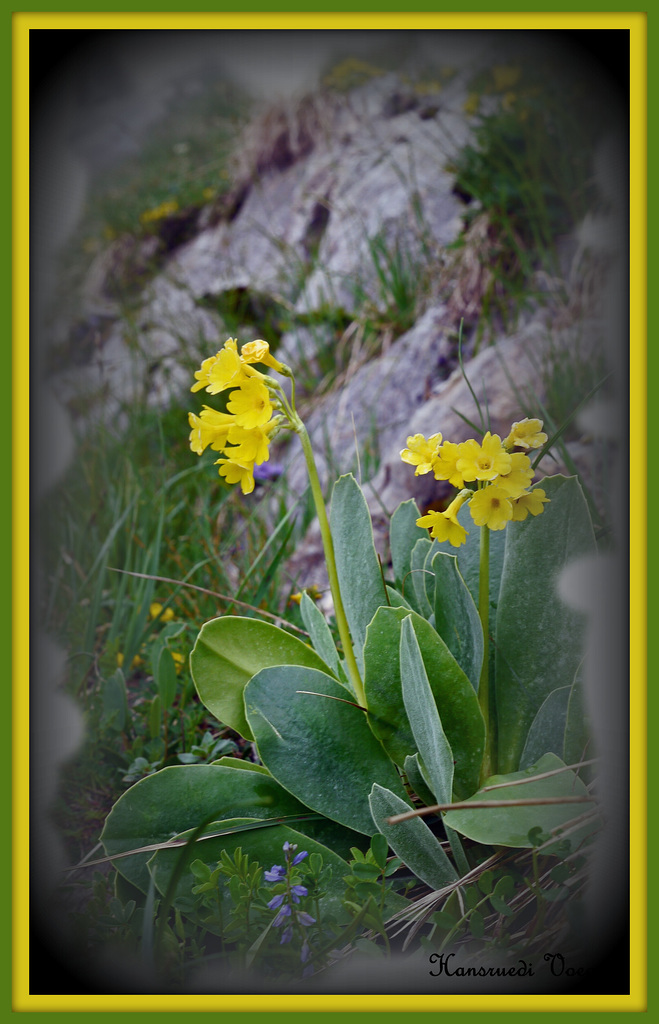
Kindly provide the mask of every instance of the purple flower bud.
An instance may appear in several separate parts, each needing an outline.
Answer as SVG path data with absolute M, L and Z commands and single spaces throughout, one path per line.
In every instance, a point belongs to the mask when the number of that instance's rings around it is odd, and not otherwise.
M 280 881 L 285 877 L 286 872 L 285 868 L 279 865 L 275 865 L 268 871 L 264 871 L 264 879 L 271 882 Z
M 303 978 L 309 977 L 315 973 L 314 968 L 312 964 L 307 964 L 304 969 L 302 973 Z
M 299 911 L 297 914 L 297 918 L 300 924 L 307 927 L 315 923 L 315 919 L 305 912 Z M 289 910 L 290 913 L 290 907 Z
M 311 952 L 310 947 L 308 943 L 305 939 L 302 945 L 300 957 L 301 962 L 304 963 L 308 960 Z
M 304 858 L 308 856 L 308 851 L 302 851 L 293 858 L 292 864 L 295 865 L 301 862 Z
M 291 888 L 291 892 L 293 896 L 293 902 L 299 903 L 301 896 L 308 896 L 308 891 L 306 887 L 301 885 L 293 885 Z
M 285 944 L 290 942 L 292 938 L 293 934 L 293 930 L 291 926 L 287 926 L 282 933 L 282 938 L 281 936 L 280 944 Z
M 273 922 L 273 927 L 280 927 L 284 923 L 285 919 L 291 915 L 291 910 L 290 905 L 284 904 L 281 908 L 278 914 Z
M 282 893 L 273 897 L 267 905 L 269 909 L 275 909 L 281 905 L 285 897 L 285 893 Z
M 292 844 L 287 841 L 285 841 L 283 845 L 283 849 L 286 854 L 289 850 L 293 850 L 297 849 L 297 844 Z

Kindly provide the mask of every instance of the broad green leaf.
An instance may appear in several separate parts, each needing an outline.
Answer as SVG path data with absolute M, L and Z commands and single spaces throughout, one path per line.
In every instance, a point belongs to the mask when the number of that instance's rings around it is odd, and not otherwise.
M 386 589 L 388 601 L 388 606 L 403 607 L 412 610 L 412 607 L 405 597 L 393 588 L 387 585 Z
M 387 603 L 381 571 L 374 545 L 370 514 L 363 493 L 351 473 L 340 477 L 334 485 L 331 503 L 330 522 L 341 594 L 360 671 L 363 667 L 363 648 L 368 624 L 379 607 Z
M 408 783 L 418 798 L 427 806 L 429 806 L 436 802 L 422 771 L 418 753 L 405 758 L 403 767 Z
M 528 848 L 532 846 L 527 833 L 537 826 L 547 833 L 596 808 L 595 801 L 580 803 L 529 805 L 453 810 L 444 815 L 445 825 L 475 841 L 487 845 Z M 573 771 L 568 770 L 533 782 L 534 776 L 563 767 L 562 759 L 549 752 L 534 765 L 522 771 L 493 776 L 487 780 L 485 786 L 465 802 L 476 801 L 528 800 L 540 798 L 571 797 L 588 797 L 586 787 Z M 574 833 L 579 838 L 588 832 L 588 826 L 580 834 Z M 516 783 L 521 779 L 530 780 L 521 785 Z M 497 785 L 503 788 L 492 789 L 486 788 Z
M 125 678 L 121 668 L 117 668 L 113 675 L 102 681 L 102 713 L 101 722 L 102 726 L 113 729 L 118 732 L 123 732 L 129 720 L 129 716 Z
M 335 676 L 339 679 L 339 658 L 330 628 L 324 615 L 307 593 L 304 591 L 300 604 L 301 615 L 306 629 L 310 636 L 311 642 L 316 652 Z
M 183 765 L 167 767 L 139 781 L 121 796 L 108 815 L 101 837 L 107 855 L 122 853 L 148 845 L 168 841 L 174 836 L 212 818 L 220 820 L 242 816 L 263 819 L 308 813 L 308 809 L 296 800 L 273 779 L 260 773 L 210 765 Z M 116 869 L 143 892 L 147 891 L 149 878 L 146 863 L 153 853 L 149 852 L 121 858 L 115 861 Z
M 526 768 L 535 763 L 546 753 L 553 753 L 560 757 L 563 753 L 564 739 L 568 702 L 571 690 L 570 685 L 553 690 L 547 697 L 539 709 L 528 732 L 519 764 L 520 769 Z
M 404 704 L 421 761 L 425 767 L 428 780 L 438 803 L 451 803 L 452 797 L 454 768 L 452 751 L 445 735 L 426 673 L 411 617 L 410 615 L 401 623 L 400 652 L 400 666 Z
M 435 578 L 434 609 L 435 613 L 434 626 L 477 692 L 479 684 L 484 652 L 483 633 L 478 610 L 459 570 L 457 556 L 441 552 L 434 555 L 431 565 Z
M 375 783 L 369 797 L 372 816 L 378 831 L 382 833 L 395 853 L 414 874 L 433 889 L 440 889 L 457 881 L 458 877 L 454 868 L 439 842 L 426 823 L 419 816 L 393 825 L 388 823 L 387 818 L 409 811 L 409 806 L 395 794 Z
M 226 755 L 211 763 L 214 765 L 218 765 L 226 767 L 235 768 L 239 770 L 246 770 L 256 772 L 271 777 L 265 766 L 237 757 L 232 757 Z
M 563 752 L 563 758 L 567 764 L 574 764 L 597 756 L 592 740 L 589 734 L 588 721 L 584 699 L 583 686 L 581 676 L 583 665 L 580 665 L 571 688 L 567 706 Z M 580 772 L 581 776 L 587 779 L 592 778 L 592 766 L 585 766 Z
M 517 768 L 531 724 L 544 701 L 554 689 L 571 684 L 583 655 L 585 618 L 561 600 L 557 587 L 560 572 L 575 559 L 596 553 L 595 542 L 587 504 L 577 479 L 557 476 L 542 480 L 542 486 L 550 500 L 542 514 L 508 526 L 496 628 L 496 671 L 495 679 L 498 737 L 498 771 L 508 772 Z
M 468 679 L 432 626 L 420 616 L 403 608 L 380 608 L 369 626 L 365 648 L 365 667 L 364 684 L 369 713 L 369 724 L 394 761 L 402 767 L 406 757 L 415 753 L 417 748 L 403 700 L 400 667 L 400 646 L 401 622 L 407 615 L 411 617 L 429 683 L 440 719 L 455 760 L 454 788 L 457 798 L 470 795 L 477 787 L 484 744 L 485 728 L 476 693 Z
M 432 574 L 426 566 L 427 557 L 432 547 L 431 540 L 427 536 L 418 540 L 412 552 L 410 563 L 410 570 L 406 581 L 404 593 L 409 602 L 417 612 L 428 620 L 433 611 L 432 606 L 427 594 L 428 585 L 426 577 Z
M 369 728 L 364 711 L 350 702 L 348 693 L 330 676 L 314 669 L 287 666 L 264 669 L 249 682 L 245 691 L 245 702 L 248 721 L 256 741 L 260 758 L 278 782 L 308 807 L 348 827 L 367 834 L 375 832 L 367 800 L 373 782 L 379 782 L 404 797 L 405 793 L 394 766 Z
M 292 635 L 275 626 L 260 620 L 236 616 L 224 616 L 206 622 L 202 627 L 190 657 L 191 674 L 201 701 L 218 719 L 247 739 L 253 739 L 244 712 L 244 688 L 250 678 L 262 668 L 278 665 L 303 665 L 326 671 L 331 671 L 312 649 Z
M 176 667 L 171 652 L 168 647 L 164 646 L 159 652 L 156 671 L 156 680 L 163 710 L 166 711 L 171 707 L 174 701 L 178 687 L 178 679 L 176 671 Z
M 390 548 L 395 581 L 397 590 L 403 593 L 412 582 L 407 575 L 410 569 L 412 551 L 418 539 L 428 539 L 427 531 L 417 526 L 416 521 L 421 515 L 414 499 L 409 499 L 399 505 L 392 515 L 390 525 Z

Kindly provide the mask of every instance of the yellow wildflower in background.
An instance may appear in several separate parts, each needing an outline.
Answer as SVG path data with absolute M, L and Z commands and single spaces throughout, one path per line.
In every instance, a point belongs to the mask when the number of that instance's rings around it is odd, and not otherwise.
M 512 89 L 519 81 L 521 74 L 521 68 L 516 66 L 500 66 L 493 67 L 492 71 L 494 83 L 494 91 L 498 93 L 504 93 Z
M 163 612 L 163 605 L 158 602 L 153 602 L 150 606 L 149 613 L 151 618 L 155 619 L 160 616 L 162 622 L 169 622 L 175 618 L 175 612 L 171 607 L 167 607 Z
M 469 116 L 473 116 L 478 110 L 480 103 L 480 94 L 473 92 L 468 95 L 467 99 L 463 105 L 463 112 Z
M 160 220 L 178 211 L 179 206 L 177 200 L 168 200 L 155 207 L 143 212 L 140 216 L 140 221 L 145 224 Z

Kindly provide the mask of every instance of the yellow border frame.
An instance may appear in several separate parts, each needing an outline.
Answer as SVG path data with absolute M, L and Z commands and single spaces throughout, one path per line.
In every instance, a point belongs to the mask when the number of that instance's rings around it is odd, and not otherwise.
M 13 444 L 12 451 L 13 577 L 13 841 L 13 1010 L 21 1012 L 108 1011 L 223 1012 L 441 1012 L 454 1011 L 515 1012 L 578 1011 L 582 1012 L 643 1011 L 647 1009 L 646 709 L 647 705 L 647 573 L 646 490 L 647 442 L 646 368 L 647 364 L 647 98 L 647 15 L 641 12 L 623 13 L 542 12 L 536 13 L 266 13 L 127 13 L 42 13 L 14 12 L 12 22 L 13 60 Z M 634 682 L 630 695 L 631 757 L 631 900 L 632 912 L 630 994 L 622 996 L 570 995 L 332 995 L 98 995 L 30 995 L 28 988 L 28 812 L 29 778 L 27 773 L 29 649 L 29 479 L 25 451 L 30 378 L 24 369 L 25 340 L 29 331 L 29 201 L 26 169 L 29 165 L 28 43 L 30 29 L 75 29 L 395 29 L 629 29 L 631 50 L 630 101 L 631 114 L 630 205 L 630 438 L 630 491 L 637 498 L 630 506 L 630 677 Z

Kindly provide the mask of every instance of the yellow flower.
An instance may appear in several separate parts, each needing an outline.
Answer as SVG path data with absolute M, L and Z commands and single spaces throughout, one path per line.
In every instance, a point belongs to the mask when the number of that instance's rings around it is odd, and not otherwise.
M 492 530 L 500 530 L 505 528 L 506 524 L 513 516 L 513 508 L 508 494 L 495 483 L 475 492 L 471 500 L 470 509 L 472 517 L 477 526 L 487 526 Z
M 205 406 L 199 416 L 191 412 L 188 415 L 189 423 L 191 427 L 190 438 L 190 447 L 193 452 L 200 454 L 210 445 L 214 450 L 222 451 L 227 442 L 230 429 L 235 425 L 234 417 Z
M 239 425 L 234 425 L 229 429 L 228 442 L 236 447 L 224 448 L 225 455 L 233 461 L 243 464 L 254 463 L 259 465 L 268 460 L 270 439 L 267 430 L 260 426 L 249 429 Z
M 196 371 L 194 375 L 198 382 L 192 386 L 190 390 L 194 392 L 198 391 L 210 384 L 210 376 L 209 376 L 211 368 L 219 358 L 220 354 L 219 351 L 215 356 L 209 357 L 202 362 L 200 370 Z
M 441 512 L 431 510 L 425 515 L 416 520 L 416 525 L 431 530 L 431 537 L 441 542 L 448 541 L 453 546 L 457 547 L 466 541 L 467 531 L 458 521 L 457 514 L 461 506 L 471 495 L 471 491 L 463 490 L 454 499 L 445 511 Z
M 432 460 L 432 467 L 434 474 L 436 480 L 446 480 L 453 486 L 460 488 L 464 487 L 464 480 L 462 474 L 457 471 L 457 461 L 460 456 L 461 446 L 452 442 L 446 442 L 439 447 L 438 455 Z
M 230 387 L 238 386 L 250 377 L 260 378 L 264 376 L 242 360 L 237 351 L 237 342 L 230 337 L 225 343 L 223 348 L 214 356 L 210 357 L 202 362 L 200 370 L 196 371 L 194 375 L 197 381 L 191 388 L 192 393 L 204 388 L 211 394 L 216 394 Z
M 400 458 L 406 463 L 416 466 L 415 475 L 422 475 L 430 472 L 433 467 L 433 460 L 436 456 L 442 437 L 441 433 L 434 434 L 427 439 L 420 433 L 407 438 L 407 448 L 400 451 Z
M 270 367 L 278 372 L 282 373 L 282 364 L 270 353 L 268 343 L 259 339 L 243 345 L 241 349 L 241 360 L 246 363 L 261 363 Z
M 500 475 L 497 479 L 497 486 L 506 492 L 509 498 L 516 498 L 524 492 L 530 485 L 534 473 L 529 457 L 522 453 L 514 453 L 510 456 L 511 460 L 511 470 L 506 474 Z
M 230 338 L 225 342 L 225 346 L 219 353 L 209 371 L 209 382 L 206 389 L 211 394 L 216 394 L 230 387 L 239 386 L 252 377 L 258 378 L 264 376 L 243 362 L 238 354 L 236 341 Z
M 470 116 L 475 114 L 478 109 L 480 101 L 480 97 L 478 93 L 471 92 L 464 103 L 463 108 L 464 113 Z
M 500 474 L 509 473 L 511 466 L 511 456 L 503 450 L 501 439 L 497 434 L 493 435 L 488 431 L 483 438 L 483 442 L 479 445 L 475 439 L 471 439 L 460 445 L 461 452 L 456 464 L 457 471 L 462 474 L 464 481 L 483 480 L 491 480 Z
M 140 220 L 143 224 L 160 220 L 177 211 L 178 209 L 178 202 L 175 200 L 170 200 L 162 203 L 158 206 L 143 212 L 140 216 Z
M 131 668 L 135 669 L 144 664 L 144 660 L 138 655 L 135 655 L 132 660 L 131 664 Z M 123 652 L 118 652 L 116 657 L 117 663 L 119 667 L 123 667 L 124 661 L 125 660 Z
M 163 605 L 158 602 L 152 602 L 149 611 L 151 619 L 155 619 L 160 616 L 162 622 L 167 622 L 173 620 L 175 617 L 175 611 L 170 607 L 166 608 L 163 612 Z
M 225 478 L 227 483 L 232 484 L 240 483 L 243 494 L 250 494 L 254 489 L 253 464 L 248 465 L 234 462 L 227 459 L 219 459 L 216 463 L 220 467 L 218 473 Z
M 494 92 L 505 92 L 513 88 L 517 83 L 521 75 L 521 68 L 513 66 L 495 66 L 492 70 L 494 82 Z
M 503 444 L 506 449 L 514 447 L 533 448 L 533 449 L 542 447 L 548 440 L 546 433 L 542 432 L 543 422 L 538 419 L 532 419 L 526 418 L 513 424 L 509 435 L 504 439 Z
M 227 408 L 235 417 L 236 425 L 247 428 L 253 428 L 265 425 L 271 417 L 273 412 L 268 389 L 260 380 L 248 379 L 241 384 L 240 389 L 231 392 Z
M 547 498 L 543 489 L 539 488 L 535 488 L 522 494 L 512 503 L 513 507 L 513 521 L 523 521 L 527 516 L 529 512 L 535 517 L 543 511 L 543 505 L 551 500 Z
M 182 653 L 176 652 L 171 652 L 173 661 L 174 661 L 177 674 L 179 674 L 185 663 L 185 657 Z

